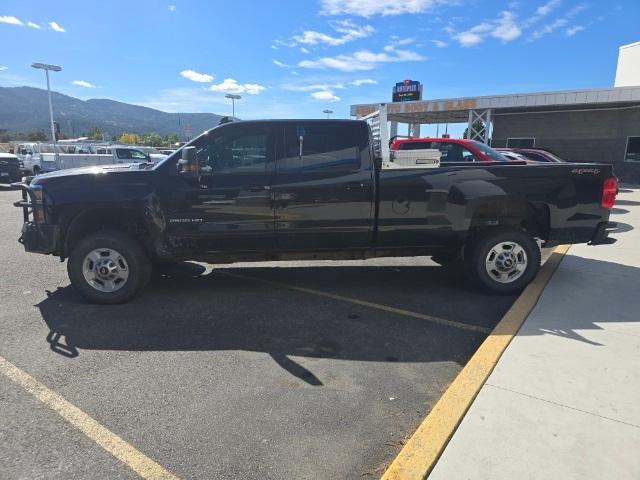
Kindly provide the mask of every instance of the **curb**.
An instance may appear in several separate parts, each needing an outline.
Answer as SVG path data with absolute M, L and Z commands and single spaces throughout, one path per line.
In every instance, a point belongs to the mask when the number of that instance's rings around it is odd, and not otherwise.
M 569 248 L 569 245 L 562 245 L 555 248 L 552 254 L 540 270 L 537 276 L 527 287 L 476 351 L 392 462 L 382 476 L 380 480 L 415 480 L 427 478 L 464 416 L 505 350 L 537 303 L 544 289 Z

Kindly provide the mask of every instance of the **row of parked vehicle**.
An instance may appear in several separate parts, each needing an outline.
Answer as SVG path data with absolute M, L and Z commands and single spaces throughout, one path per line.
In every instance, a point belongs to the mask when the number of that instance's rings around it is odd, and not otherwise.
M 143 147 L 123 145 L 91 144 L 84 144 L 80 143 L 68 144 L 60 143 L 57 147 L 57 155 L 54 151 L 54 147 L 52 143 L 31 142 L 18 145 L 14 154 L 6 152 L 0 154 L 0 179 L 8 181 L 16 181 L 23 175 L 36 175 L 56 170 L 110 164 L 149 163 L 158 162 L 166 158 L 173 150 L 160 151 L 152 147 Z
M 481 142 L 466 139 L 436 138 L 407 138 L 395 137 L 391 139 L 389 148 L 391 152 L 418 150 L 439 150 L 441 163 L 464 162 L 484 162 L 507 161 L 540 162 L 561 163 L 565 161 L 548 150 L 528 148 L 521 149 L 517 148 L 498 148 L 494 149 Z

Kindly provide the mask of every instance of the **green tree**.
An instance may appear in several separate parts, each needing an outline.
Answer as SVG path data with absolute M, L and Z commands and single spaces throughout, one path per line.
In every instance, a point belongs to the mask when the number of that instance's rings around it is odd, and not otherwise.
M 103 133 L 101 129 L 97 127 L 91 127 L 89 131 L 85 136 L 92 140 L 103 140 Z
M 138 142 L 138 138 L 137 134 L 128 132 L 125 132 L 121 134 L 119 138 L 119 142 L 123 144 L 137 144 Z
M 150 132 L 142 135 L 140 141 L 143 145 L 148 146 L 152 146 L 154 147 L 162 145 L 162 137 L 158 133 L 154 132 Z
M 26 135 L 26 139 L 29 141 L 46 141 L 50 138 L 41 130 L 39 130 L 32 132 L 28 132 Z
M 172 147 L 175 143 L 179 142 L 179 138 L 177 134 L 173 133 L 165 136 L 164 141 L 164 146 L 168 147 Z

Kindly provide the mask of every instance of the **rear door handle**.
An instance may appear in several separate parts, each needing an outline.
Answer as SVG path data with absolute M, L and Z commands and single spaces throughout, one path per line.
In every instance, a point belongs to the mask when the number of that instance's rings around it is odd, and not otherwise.
M 346 185 L 346 189 L 349 190 L 361 189 L 365 187 L 365 184 L 361 182 L 348 182 Z

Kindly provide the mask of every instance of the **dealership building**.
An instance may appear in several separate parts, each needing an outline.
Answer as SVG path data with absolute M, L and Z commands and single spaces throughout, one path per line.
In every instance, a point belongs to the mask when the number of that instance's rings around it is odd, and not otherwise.
M 394 94 L 394 102 L 386 103 L 391 137 L 398 132 L 398 124 L 407 124 L 411 136 L 420 136 L 420 124 L 437 124 L 468 123 L 467 137 L 487 143 L 495 147 L 532 147 L 546 149 L 569 161 L 612 163 L 617 175 L 624 181 L 640 182 L 640 42 L 620 47 L 615 83 L 613 88 L 571 90 L 565 91 L 410 101 L 412 96 L 395 94 L 396 90 L 404 92 L 412 87 L 407 81 L 397 84 Z M 351 115 L 359 118 L 378 110 L 381 103 L 351 105 Z M 415 87 L 416 95 L 421 94 L 421 88 Z

